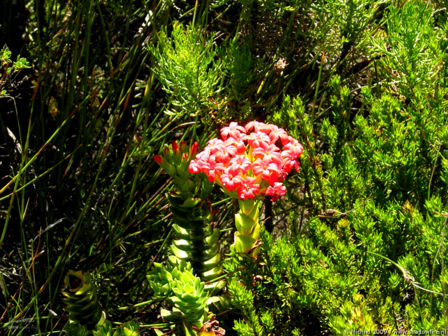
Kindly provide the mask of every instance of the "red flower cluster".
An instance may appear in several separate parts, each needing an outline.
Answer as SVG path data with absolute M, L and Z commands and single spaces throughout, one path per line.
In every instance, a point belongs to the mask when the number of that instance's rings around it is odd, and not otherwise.
M 222 139 L 215 138 L 210 141 L 203 151 L 196 155 L 196 159 L 191 161 L 188 169 L 190 173 L 197 173 L 202 172 L 206 174 L 211 182 L 218 182 L 227 192 L 235 193 L 241 199 L 250 199 L 265 195 L 272 196 L 273 201 L 286 194 L 286 188 L 281 182 L 294 167 L 298 171 L 299 165 L 297 160 L 303 152 L 303 147 L 297 140 L 288 135 L 286 131 L 274 125 L 253 121 L 243 127 L 234 122 L 220 130 Z

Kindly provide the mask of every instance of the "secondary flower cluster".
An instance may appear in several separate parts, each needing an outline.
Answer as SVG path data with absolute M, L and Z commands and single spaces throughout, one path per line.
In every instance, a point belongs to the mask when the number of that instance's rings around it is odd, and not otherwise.
M 193 176 L 188 170 L 189 164 L 191 160 L 198 152 L 198 143 L 196 142 L 191 145 L 191 147 L 183 141 L 173 141 L 171 146 L 165 145 L 164 149 L 161 155 L 154 155 L 154 161 L 158 163 L 164 171 L 166 173 L 172 177 L 176 192 L 178 192 L 186 199 L 192 197 L 206 198 L 213 186 L 209 181 L 201 176 Z
M 196 142 L 190 147 L 183 141 L 178 142 L 174 140 L 171 145 L 171 148 L 166 144 L 162 156 L 154 155 L 154 159 L 170 176 L 174 177 L 177 175 L 183 178 L 188 178 L 188 164 L 190 160 L 198 151 L 198 143 Z
M 286 187 L 281 182 L 294 167 L 298 171 L 299 165 L 297 160 L 303 152 L 303 147 L 297 140 L 288 135 L 286 131 L 274 125 L 251 121 L 244 128 L 233 121 L 228 127 L 221 128 L 221 139 L 215 138 L 210 141 L 203 151 L 196 155 L 195 159 L 190 162 L 188 169 L 190 173 L 197 173 L 202 172 L 206 174 L 211 182 L 217 182 L 232 195 L 237 195 L 239 199 L 249 199 L 261 197 L 265 195 L 272 196 L 273 201 L 286 194 Z

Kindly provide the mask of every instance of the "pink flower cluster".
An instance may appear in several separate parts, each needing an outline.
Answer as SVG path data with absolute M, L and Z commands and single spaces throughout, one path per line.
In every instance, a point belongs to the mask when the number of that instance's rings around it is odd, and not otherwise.
M 288 135 L 286 131 L 274 125 L 253 121 L 243 127 L 234 122 L 227 127 L 221 128 L 221 139 L 215 138 L 210 141 L 203 151 L 196 155 L 195 159 L 190 162 L 188 169 L 190 173 L 197 173 L 202 172 L 206 174 L 211 182 L 217 182 L 226 190 L 232 194 L 236 193 L 239 199 L 250 199 L 267 195 L 274 201 L 286 194 L 286 187 L 281 182 L 294 167 L 298 172 L 299 164 L 297 160 L 303 152 L 303 147 L 297 140 Z

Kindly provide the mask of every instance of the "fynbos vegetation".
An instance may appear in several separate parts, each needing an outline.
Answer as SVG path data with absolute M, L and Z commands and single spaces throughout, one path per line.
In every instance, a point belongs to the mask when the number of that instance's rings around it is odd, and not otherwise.
M 448 222 L 448 9 L 446 1 L 331 0 L 327 1 L 221 0 L 199 1 L 172 0 L 110 1 L 17 0 L 0 5 L 0 328 L 2 335 L 151 335 L 224 336 L 395 334 L 443 334 L 448 332 L 447 226 Z

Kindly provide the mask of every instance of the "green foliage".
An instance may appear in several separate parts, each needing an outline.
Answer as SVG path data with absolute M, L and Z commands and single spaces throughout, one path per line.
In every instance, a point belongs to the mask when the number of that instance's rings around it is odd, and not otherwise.
M 7 72 L 6 73 L 6 74 L 10 74 L 14 71 L 19 71 L 26 68 L 30 68 L 31 67 L 27 59 L 23 57 L 18 56 L 14 62 L 11 58 L 12 54 L 7 45 L 4 45 L 0 51 L 0 55 L 1 69 Z M 3 76 L 4 78 L 4 73 Z
M 300 330 L 306 334 L 334 334 L 340 334 L 347 330 L 373 330 L 382 327 L 393 328 L 394 324 L 391 313 L 394 309 L 399 311 L 399 304 L 392 301 L 390 297 L 380 295 L 384 289 L 375 277 L 370 279 L 371 273 L 382 264 L 370 257 L 368 266 L 364 266 L 361 260 L 362 252 L 358 252 L 356 244 L 352 243 L 347 247 L 345 242 L 339 242 L 336 235 L 319 221 L 315 221 L 311 232 L 316 234 L 316 238 L 299 237 L 292 241 L 285 237 L 274 241 L 264 233 L 263 246 L 265 247 L 260 266 L 251 269 L 256 278 L 240 273 L 240 282 L 228 284 L 233 305 L 244 311 L 245 323 L 237 323 L 236 328 L 244 335 L 245 330 L 254 329 L 253 334 L 260 335 L 261 325 L 268 329 L 281 327 L 281 334 L 291 333 L 295 330 Z M 372 312 L 377 302 L 381 302 L 381 310 Z M 341 228 L 348 237 L 352 235 L 348 227 Z M 302 312 L 293 319 L 289 317 L 295 312 Z M 256 307 L 252 303 L 256 297 Z M 323 252 L 319 247 L 325 248 Z M 252 294 L 249 289 L 257 295 Z
M 69 323 L 64 329 L 65 335 L 70 336 L 78 336 L 76 335 L 83 336 L 89 336 L 91 335 L 91 331 L 89 330 L 84 326 L 80 324 L 76 323 Z
M 9 94 L 16 99 L 1 99 L 2 114 L 0 122 L 2 165 L 1 169 L 0 204 L 2 261 L 2 306 L 7 307 L 1 327 L 6 323 L 24 334 L 60 331 L 65 324 L 64 303 L 59 299 L 66 269 L 94 269 L 101 284 L 97 294 L 104 310 L 109 312 L 113 321 L 130 320 L 125 315 L 142 309 L 132 305 L 137 302 L 150 300 L 150 294 L 143 287 L 147 268 L 167 237 L 163 215 L 156 209 L 168 185 L 158 180 L 157 168 L 150 158 L 161 140 L 171 136 L 172 120 L 152 108 L 156 103 L 153 78 L 147 70 L 151 66 L 142 45 L 145 38 L 142 34 L 133 38 L 129 36 L 146 15 L 141 4 L 118 5 L 112 2 L 62 2 L 54 0 L 29 2 L 29 16 L 24 53 L 33 68 L 19 73 L 29 77 Z M 153 7 L 154 20 L 160 19 L 163 13 Z M 27 318 L 34 323 L 21 323 Z M 117 308 L 131 306 L 128 310 Z
M 11 52 L 7 46 L 5 44 L 0 51 L 0 59 L 2 63 L 2 66 L 11 62 Z
M 171 286 L 174 295 L 171 299 L 176 307 L 185 315 L 187 320 L 194 325 L 201 326 L 204 321 L 204 317 L 207 313 L 207 302 L 208 298 L 204 289 L 204 285 L 199 278 L 194 276 L 192 272 L 186 272 L 184 271 L 180 274 L 175 274 L 173 283 Z
M 90 331 L 85 327 L 83 325 L 74 323 L 70 324 L 64 328 L 65 335 L 70 336 L 86 336 L 90 335 L 97 336 L 139 336 L 139 331 L 138 333 L 139 328 L 137 324 L 133 323 L 126 323 L 121 326 L 113 327 L 111 322 L 106 320 L 102 323 L 96 326 L 94 330 Z
M 164 89 L 170 97 L 169 99 L 175 110 L 182 115 L 204 117 L 206 112 L 210 109 L 214 109 L 213 97 L 216 95 L 220 79 L 221 63 L 216 57 L 216 47 L 210 37 L 205 36 L 197 27 L 191 26 L 185 27 L 179 22 L 173 24 L 170 36 L 166 30 L 159 33 L 157 47 L 150 49 L 156 60 L 154 70 L 157 74 Z
M 26 69 L 31 67 L 27 59 L 23 57 L 18 56 L 14 62 L 11 58 L 11 52 L 7 46 L 8 45 L 4 45 L 0 51 L 0 97 L 8 95 L 8 87 L 10 87 L 21 70 Z
M 254 296 L 249 290 L 244 287 L 244 284 L 240 283 L 234 278 L 228 285 L 228 289 L 231 296 L 232 304 L 234 307 L 238 307 L 241 311 L 247 322 L 235 321 L 234 329 L 238 332 L 238 335 L 256 335 L 258 336 L 263 335 L 263 330 L 264 330 L 256 313 L 254 305 Z
M 229 73 L 230 81 L 230 86 L 231 92 L 236 101 L 241 102 L 247 97 L 249 88 L 253 77 L 254 60 L 248 45 L 237 40 L 232 40 L 226 49 L 227 53 L 227 59 L 225 65 Z
M 395 91 L 407 98 L 414 104 L 418 102 L 420 95 L 428 97 L 436 93 L 440 78 L 440 72 L 443 68 L 444 56 L 440 37 L 443 32 L 441 28 L 434 25 L 433 8 L 427 3 L 416 1 L 411 1 L 401 6 L 390 6 L 387 16 L 387 34 L 379 34 L 373 41 L 378 49 L 384 56 L 381 60 L 385 77 L 389 79 L 389 83 L 393 85 L 390 90 Z
M 112 324 L 108 321 L 106 321 L 103 325 L 99 326 L 92 332 L 94 336 L 139 336 L 139 331 L 138 333 L 139 328 L 137 324 L 130 322 L 132 323 L 127 323 L 122 325 L 115 328 L 113 328 Z
M 193 270 L 190 264 L 183 261 L 168 269 L 157 263 L 154 264 L 154 269 L 149 273 L 147 277 L 151 287 L 157 297 L 168 300 L 175 308 L 172 313 L 167 312 L 163 313 L 166 318 L 176 320 L 176 311 L 180 312 L 181 321 L 188 322 L 186 328 L 191 331 L 192 326 L 201 327 L 206 320 L 208 311 L 207 302 L 209 298 L 208 292 L 205 289 L 204 283 L 198 277 L 194 275 Z

